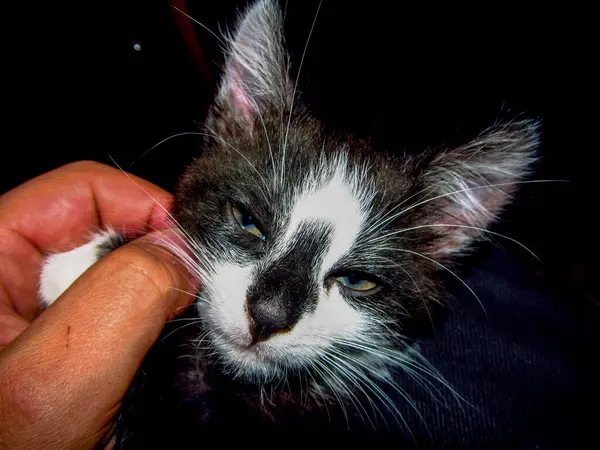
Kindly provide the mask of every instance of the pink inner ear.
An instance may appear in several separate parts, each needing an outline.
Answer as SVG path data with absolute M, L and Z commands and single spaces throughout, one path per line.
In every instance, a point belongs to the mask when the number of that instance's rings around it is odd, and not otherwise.
M 237 70 L 233 70 L 230 74 L 228 78 L 226 89 L 229 94 L 235 114 L 239 117 L 242 117 L 250 126 L 253 122 L 252 119 L 252 110 L 253 106 L 247 92 L 244 90 L 240 81 L 240 75 Z
M 453 254 L 462 250 L 477 233 L 473 229 L 458 227 L 444 226 L 437 228 L 432 228 L 432 231 L 438 236 L 429 244 L 428 253 L 435 259 L 443 259 Z M 464 225 L 473 226 L 472 215 L 469 219 L 460 209 L 453 207 L 456 205 L 449 205 L 440 209 L 436 218 L 430 223 L 434 224 L 457 225 Z
M 246 95 L 243 91 L 240 86 L 235 83 L 231 90 L 233 97 L 235 108 L 237 113 L 242 116 L 248 119 L 250 118 L 250 104 Z
M 482 189 L 473 198 L 480 202 L 478 207 L 469 205 L 468 197 L 463 197 L 463 203 L 449 202 L 438 210 L 439 216 L 431 223 L 441 223 L 451 225 L 461 225 L 464 227 L 441 227 L 437 229 L 438 237 L 430 246 L 430 251 L 434 258 L 438 259 L 465 250 L 478 235 L 484 236 L 485 233 L 468 227 L 487 229 L 501 211 L 507 202 L 514 189 L 508 187 L 503 191 Z

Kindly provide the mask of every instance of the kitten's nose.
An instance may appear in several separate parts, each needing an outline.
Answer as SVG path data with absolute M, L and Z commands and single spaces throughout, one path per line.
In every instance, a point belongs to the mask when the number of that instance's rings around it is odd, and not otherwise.
M 294 248 L 269 265 L 260 268 L 255 275 L 255 281 L 248 289 L 246 295 L 246 307 L 251 323 L 250 330 L 253 344 L 271 338 L 274 334 L 291 331 L 302 316 L 316 306 L 318 299 L 318 285 L 314 275 L 315 267 L 320 267 L 318 260 L 327 246 L 327 239 L 332 231 L 327 227 L 318 226 L 311 222 L 301 224 L 295 233 L 301 237 L 301 244 L 295 244 Z
M 284 302 L 273 299 L 268 300 L 249 302 L 248 307 L 248 312 L 251 318 L 250 331 L 252 338 L 252 344 L 266 340 L 274 334 L 289 331 L 293 325 L 293 310 L 287 306 Z

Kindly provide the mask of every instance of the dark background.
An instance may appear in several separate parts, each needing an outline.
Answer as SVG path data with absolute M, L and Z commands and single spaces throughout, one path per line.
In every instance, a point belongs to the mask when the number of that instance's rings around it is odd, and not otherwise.
M 598 240 L 593 222 L 598 190 L 592 172 L 598 145 L 594 138 L 597 98 L 594 33 L 589 11 L 564 8 L 556 11 L 547 6 L 540 10 L 493 3 L 483 8 L 406 7 L 379 1 L 359 2 L 323 1 L 300 76 L 300 86 L 314 113 L 338 127 L 373 137 L 377 147 L 402 151 L 418 151 L 424 147 L 463 142 L 499 118 L 522 114 L 543 119 L 543 149 L 535 179 L 557 179 L 570 181 L 524 186 L 520 198 L 498 228 L 532 248 L 546 263 L 531 265 L 532 272 L 547 275 L 547 280 L 575 297 L 593 301 L 599 290 L 591 283 Z M 73 160 L 92 159 L 114 165 L 111 157 L 122 167 L 170 190 L 184 164 L 197 153 L 198 139 L 187 135 L 169 140 L 146 154 L 153 145 L 176 133 L 196 131 L 214 91 L 222 56 L 217 39 L 198 25 L 191 25 L 195 36 L 181 32 L 192 23 L 162 0 L 132 0 L 117 2 L 80 2 L 76 4 L 21 3 L 4 8 L 3 92 L 4 126 L 0 172 L 0 193 L 36 175 Z M 296 72 L 319 1 L 298 0 L 287 3 L 286 31 L 293 67 Z M 173 1 L 216 33 L 234 23 L 236 10 L 245 4 L 238 1 Z M 139 53 L 132 48 L 136 42 L 142 47 Z

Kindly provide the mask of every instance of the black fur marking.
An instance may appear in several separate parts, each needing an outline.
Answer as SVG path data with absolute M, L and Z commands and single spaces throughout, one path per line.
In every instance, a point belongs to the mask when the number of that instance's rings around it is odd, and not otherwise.
M 256 283 L 248 290 L 247 300 L 248 312 L 253 321 L 253 330 L 254 340 L 264 340 L 274 333 L 290 330 L 304 313 L 314 308 L 318 299 L 318 288 L 323 282 L 317 278 L 318 270 L 324 254 L 329 248 L 332 230 L 330 226 L 314 222 L 309 222 L 301 225 L 297 231 L 288 251 L 273 263 L 261 269 L 256 276 Z
M 121 235 L 117 234 L 111 233 L 109 237 L 103 242 L 97 246 L 96 250 L 97 258 L 100 259 L 107 255 L 109 253 L 115 250 L 121 246 L 125 244 L 125 239 Z

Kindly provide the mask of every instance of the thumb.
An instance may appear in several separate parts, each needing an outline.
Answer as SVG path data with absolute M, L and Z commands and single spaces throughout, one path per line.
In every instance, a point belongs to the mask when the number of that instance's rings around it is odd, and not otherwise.
M 31 325 L 0 354 L 0 433 L 8 448 L 22 447 L 91 447 L 104 436 L 110 428 L 121 401 L 145 355 L 159 335 L 165 322 L 183 310 L 194 298 L 186 292 L 194 292 L 195 287 L 186 270 L 175 256 L 157 244 L 156 234 L 143 237 L 112 252 L 88 270 L 48 309 L 41 314 Z

